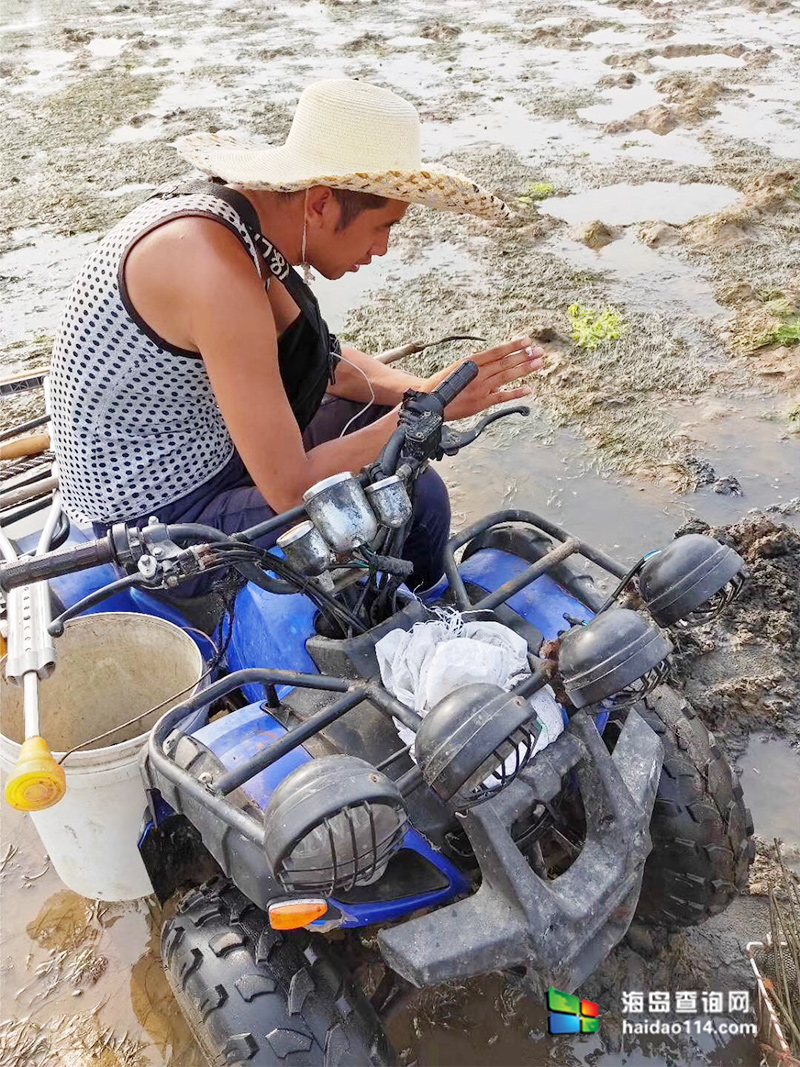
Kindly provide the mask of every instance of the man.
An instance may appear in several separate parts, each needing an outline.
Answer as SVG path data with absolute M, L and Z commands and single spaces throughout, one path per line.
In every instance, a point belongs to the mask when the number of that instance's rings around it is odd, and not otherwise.
M 51 393 L 55 449 L 67 514 L 102 529 L 117 521 L 199 521 L 232 533 L 298 504 L 308 486 L 336 472 L 357 470 L 376 458 L 397 424 L 397 407 L 406 388 L 432 390 L 453 367 L 424 380 L 381 364 L 353 349 L 341 349 L 324 324 L 312 293 L 289 265 L 304 263 L 332 280 L 386 253 L 391 230 L 412 203 L 498 218 L 508 212 L 501 202 L 462 176 L 423 167 L 419 154 L 419 121 L 415 108 L 395 94 L 358 81 L 317 82 L 303 92 L 285 146 L 264 148 L 221 135 L 193 135 L 178 142 L 179 153 L 214 180 L 162 191 L 129 214 L 99 245 L 74 284 L 54 349 Z M 542 353 L 525 337 L 475 355 L 480 375 L 447 409 L 447 418 L 461 418 L 528 391 L 502 387 L 541 366 Z M 429 470 L 421 479 L 405 554 L 414 564 L 413 584 L 422 588 L 438 579 L 449 522 L 448 496 L 437 474 Z M 340 400 L 321 405 L 326 393 Z

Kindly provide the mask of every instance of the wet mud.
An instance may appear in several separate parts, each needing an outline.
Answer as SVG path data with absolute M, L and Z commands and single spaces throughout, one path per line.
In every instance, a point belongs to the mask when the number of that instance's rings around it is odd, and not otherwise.
M 711 728 L 727 742 L 730 751 L 735 741 L 740 745 L 753 731 L 772 728 L 795 745 L 800 744 L 800 533 L 766 515 L 754 515 L 728 527 L 712 527 L 696 520 L 689 523 L 683 530 L 710 533 L 736 550 L 745 560 L 747 578 L 742 592 L 719 619 L 683 636 L 676 666 L 683 690 Z M 787 786 L 798 784 L 787 777 Z
M 688 522 L 705 523 L 745 555 L 751 580 L 726 620 L 685 639 L 676 661 L 681 683 L 741 771 L 760 839 L 750 893 L 706 925 L 674 936 L 636 927 L 580 993 L 601 1003 L 602 1031 L 576 1039 L 548 1038 L 543 1004 L 500 976 L 422 993 L 389 1027 L 404 1064 L 755 1064 L 758 1056 L 751 1037 L 631 1038 L 621 1034 L 621 992 L 632 989 L 752 988 L 743 945 L 767 930 L 766 892 L 772 877 L 766 845 L 777 834 L 797 851 L 800 694 L 797 587 L 800 574 L 800 350 L 794 326 L 800 310 L 800 121 L 796 99 L 800 6 L 795 0 L 755 0 L 722 6 L 708 0 L 681 9 L 653 0 L 579 0 L 528 5 L 435 0 L 282 0 L 248 9 L 213 0 L 199 8 L 189 0 L 90 3 L 8 0 L 2 11 L 0 131 L 0 375 L 46 363 L 66 289 L 91 243 L 159 184 L 184 173 L 170 142 L 193 129 L 242 128 L 282 142 L 298 92 L 310 79 L 341 75 L 367 78 L 406 94 L 422 112 L 424 155 L 469 173 L 508 200 L 516 217 L 502 232 L 478 220 L 410 210 L 386 259 L 335 284 L 317 283 L 323 310 L 341 337 L 370 351 L 456 332 L 475 333 L 492 342 L 530 331 L 546 348 L 545 371 L 532 381 L 531 417 L 500 423 L 466 454 L 441 465 L 452 492 L 455 526 L 501 506 L 534 507 L 627 561 L 664 542 Z M 200 1057 L 169 993 L 158 958 L 159 910 L 150 902 L 95 906 L 63 889 L 27 819 L 3 808 L 0 862 L 3 926 L 0 942 L 0 1067 L 195 1067 Z M 578 343 L 567 310 L 572 306 L 619 315 L 620 335 L 594 349 Z M 0 429 L 39 413 L 42 398 L 29 393 L 0 404 Z M 431 350 L 408 365 L 427 372 L 469 349 Z

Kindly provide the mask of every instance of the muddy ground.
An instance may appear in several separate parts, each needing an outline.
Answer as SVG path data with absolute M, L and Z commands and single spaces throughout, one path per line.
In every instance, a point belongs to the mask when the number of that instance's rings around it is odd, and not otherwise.
M 800 354 L 796 324 L 800 309 L 800 108 L 800 3 L 789 0 L 635 0 L 481 4 L 474 0 L 282 0 L 245 7 L 224 1 L 152 0 L 79 4 L 73 0 L 5 0 L 2 17 L 0 156 L 0 374 L 46 362 L 65 289 L 94 240 L 160 182 L 185 172 L 169 143 L 185 131 L 239 127 L 279 143 L 287 131 L 297 93 L 310 80 L 333 75 L 369 78 L 409 96 L 422 113 L 424 154 L 473 175 L 512 204 L 516 218 L 502 230 L 475 220 L 411 209 L 387 257 L 337 283 L 316 283 L 323 310 L 341 337 L 368 350 L 465 331 L 496 342 L 521 332 L 533 332 L 547 348 L 545 370 L 533 381 L 532 416 L 503 423 L 446 468 L 457 524 L 499 506 L 534 506 L 626 559 L 669 539 L 678 527 L 703 521 L 745 554 L 752 581 L 727 621 L 683 641 L 676 664 L 686 690 L 739 767 L 760 836 L 800 844 L 799 696 Z M 157 914 L 145 904 L 92 906 L 62 889 L 29 825 L 4 808 L 0 851 L 3 916 L 0 1065 L 195 1065 L 198 1054 L 171 1000 L 157 960 Z M 620 1039 L 622 989 L 751 988 L 742 945 L 764 933 L 770 868 L 762 847 L 750 894 L 708 925 L 671 938 L 637 929 L 581 992 L 602 1004 L 602 1032 L 576 1042 L 546 1037 L 543 1007 L 496 977 L 423 995 L 391 1028 L 405 1063 L 757 1063 L 751 1038 Z M 619 336 L 593 348 L 576 344 L 569 309 L 613 309 Z M 34 413 L 41 401 L 28 394 L 0 407 L 0 428 Z M 432 349 L 412 365 L 428 369 L 453 358 L 458 350 Z

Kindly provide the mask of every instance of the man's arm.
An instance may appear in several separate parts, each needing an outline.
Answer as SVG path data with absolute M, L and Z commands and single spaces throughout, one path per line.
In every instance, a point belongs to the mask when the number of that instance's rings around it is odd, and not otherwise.
M 235 236 L 213 222 L 204 228 L 204 248 L 187 263 L 182 282 L 189 334 L 202 355 L 218 403 L 230 433 L 251 477 L 272 508 L 280 512 L 300 503 L 304 491 L 322 478 L 346 470 L 356 471 L 376 458 L 398 424 L 396 410 L 368 427 L 305 452 L 300 431 L 283 386 L 277 356 L 277 335 L 272 309 L 251 260 Z
M 320 479 L 342 471 L 357 471 L 377 457 L 398 424 L 396 409 L 370 426 L 305 452 L 302 437 L 284 389 L 278 364 L 276 328 L 272 309 L 254 264 L 236 236 L 214 221 L 194 218 L 177 220 L 142 238 L 129 256 L 126 272 L 129 296 L 147 323 L 172 342 L 201 354 L 225 423 L 255 484 L 275 511 L 284 511 L 300 502 L 304 491 Z M 527 394 L 526 387 L 506 390 L 502 387 L 541 366 L 541 349 L 530 349 L 530 339 L 523 337 L 469 357 L 479 365 L 479 375 L 447 409 L 447 417 L 455 419 L 477 413 L 494 404 Z M 389 373 L 391 384 L 382 387 L 400 393 L 419 380 L 363 357 L 370 366 Z M 421 383 L 427 389 L 435 388 L 452 367 Z M 364 401 L 370 397 L 365 382 Z
M 370 384 L 374 392 L 375 402 L 379 404 L 393 406 L 399 403 L 407 389 L 422 390 L 425 386 L 425 379 L 407 373 L 390 365 L 383 364 L 372 357 L 356 349 L 342 345 L 342 360 L 337 366 L 335 383 L 329 388 L 329 392 L 336 396 L 360 402 L 366 402 L 371 400 Z

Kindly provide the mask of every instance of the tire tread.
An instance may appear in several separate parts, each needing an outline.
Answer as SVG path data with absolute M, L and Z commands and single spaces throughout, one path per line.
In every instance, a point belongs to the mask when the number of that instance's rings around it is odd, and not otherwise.
M 396 1063 L 396 1057 L 368 1000 L 346 975 L 322 938 L 302 930 L 287 934 L 277 933 L 270 928 L 268 918 L 229 882 L 220 879 L 190 892 L 179 904 L 176 916 L 165 924 L 161 935 L 162 957 L 170 985 L 208 1063 L 214 1067 L 244 1064 L 260 1067 L 333 1067 L 340 1064 L 377 1067 Z
M 752 851 L 752 822 L 743 802 L 742 787 L 711 733 L 706 728 L 694 709 L 676 691 L 661 685 L 637 706 L 637 710 L 661 739 L 665 748 L 664 765 L 650 827 L 653 849 L 645 865 L 638 918 L 676 928 L 697 924 L 725 909 L 736 894 L 746 888 Z

